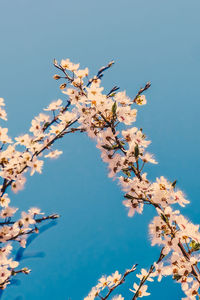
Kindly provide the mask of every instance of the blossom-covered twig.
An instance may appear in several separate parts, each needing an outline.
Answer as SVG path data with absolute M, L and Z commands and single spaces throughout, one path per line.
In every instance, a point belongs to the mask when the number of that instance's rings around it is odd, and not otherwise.
M 137 264 L 134 264 L 131 269 L 127 269 L 123 275 L 119 274 L 119 272 L 117 271 L 110 276 L 103 276 L 98 280 L 98 284 L 94 287 L 93 287 L 88 296 L 83 299 L 86 300 L 90 300 L 95 298 L 96 297 L 100 298 L 101 300 L 105 300 L 114 292 L 116 288 L 125 282 L 125 278 L 136 270 Z M 104 297 L 102 293 L 106 294 L 104 295 Z
M 148 227 L 152 240 L 152 245 L 157 244 L 162 247 L 161 258 L 151 266 L 149 272 L 144 271 L 137 277 L 142 278 L 140 285 L 134 284 L 135 292 L 135 297 L 140 297 L 150 295 L 146 292 L 147 286 L 143 284 L 153 276 L 161 280 L 162 276 L 171 275 L 176 281 L 181 283 L 181 287 L 188 299 L 194 300 L 198 294 L 200 283 L 200 272 L 198 266 L 200 259 L 196 252 L 200 250 L 200 240 L 199 225 L 194 225 L 183 216 L 179 210 L 175 210 L 171 207 L 179 205 L 183 207 L 189 202 L 185 197 L 182 191 L 176 188 L 176 181 L 171 182 L 162 176 L 153 182 L 149 181 L 144 170 L 147 163 L 157 164 L 152 154 L 148 153 L 146 150 L 150 142 L 141 128 L 129 127 L 136 121 L 137 111 L 136 106 L 146 105 L 146 97 L 142 93 L 150 87 L 149 82 L 139 90 L 133 100 L 127 96 L 125 91 L 119 93 L 117 85 L 111 88 L 109 92 L 103 93 L 104 89 L 101 85 L 101 79 L 104 71 L 108 69 L 113 65 L 113 61 L 106 66 L 101 68 L 97 74 L 90 79 L 88 78 L 89 68 L 79 69 L 79 64 L 74 64 L 68 58 L 59 63 L 55 60 L 54 65 L 63 75 L 54 74 L 54 79 L 58 80 L 63 79 L 67 82 L 60 84 L 60 89 L 67 97 L 66 103 L 59 99 L 53 102 L 43 110 L 50 112 L 53 116 L 41 113 L 32 120 L 30 133 L 15 138 L 15 143 L 7 135 L 7 128 L 0 128 L 0 175 L 3 180 L 1 187 L 0 202 L 1 208 L 0 217 L 4 219 L 1 223 L 0 242 L 5 243 L 12 240 L 16 240 L 25 245 L 24 235 L 30 234 L 37 231 L 35 215 L 40 214 L 38 208 L 30 209 L 28 213 L 22 212 L 21 217 L 16 223 L 11 219 L 17 210 L 9 206 L 8 187 L 11 186 L 12 191 L 16 192 L 22 189 L 26 181 L 25 174 L 29 169 L 31 177 L 35 172 L 41 173 L 44 162 L 41 158 L 56 158 L 63 152 L 52 148 L 55 142 L 69 133 L 80 132 L 85 132 L 96 141 L 97 147 L 101 152 L 102 160 L 108 164 L 109 176 L 119 180 L 122 189 L 125 193 L 125 199 L 122 203 L 128 208 L 128 216 L 131 217 L 137 212 L 141 214 L 145 204 L 153 206 L 157 215 Z M 7 257 L 11 250 L 5 247 L 3 251 L 7 253 L 0 262 L 0 269 L 6 267 L 7 274 L 5 279 L 0 273 L 0 284 L 6 287 L 7 283 L 6 279 L 13 272 L 12 263 Z M 5 102 L 0 98 L 0 118 L 7 120 L 6 111 L 2 108 Z M 99 293 L 90 293 L 90 300 L 94 299 Z M 121 295 L 119 297 L 113 299 L 124 299 Z M 118 272 L 114 275 L 118 277 Z
M 147 83 L 144 88 L 141 88 L 133 100 L 126 96 L 125 92 L 102 93 L 103 89 L 99 78 L 91 82 L 89 88 L 85 82 L 84 78 L 89 69 L 79 70 L 79 65 L 71 63 L 68 59 L 61 61 L 60 70 L 64 69 L 64 74 L 72 72 L 71 81 L 72 88 L 65 87 L 61 89 L 63 93 L 68 95 L 72 104 L 76 107 L 79 117 L 78 121 L 90 137 L 95 139 L 97 143 L 97 148 L 101 149 L 101 156 L 104 162 L 108 163 L 109 169 L 109 177 L 118 178 L 122 187 L 125 192 L 125 199 L 122 203 L 129 209 L 128 216 L 133 216 L 135 212 L 142 213 L 145 204 L 151 205 L 155 208 L 157 215 L 149 226 L 152 239 L 152 245 L 157 244 L 163 246 L 163 254 L 165 258 L 163 261 L 163 270 L 168 269 L 168 275 L 172 275 L 175 280 L 181 283 L 182 288 L 186 295 L 193 300 L 198 293 L 200 275 L 198 266 L 199 258 L 194 253 L 200 249 L 200 239 L 199 226 L 194 225 L 190 222 L 177 210 L 172 209 L 173 205 L 185 206 L 189 201 L 185 199 L 184 194 L 180 190 L 176 188 L 176 181 L 170 182 L 162 176 L 152 183 L 147 178 L 147 173 L 143 173 L 146 163 L 157 163 L 152 154 L 145 151 L 150 143 L 141 129 L 135 127 L 129 128 L 125 128 L 136 121 L 137 110 L 131 106 L 136 105 L 142 105 L 146 104 L 146 98 L 142 93 L 150 87 L 150 83 Z M 118 124 L 122 125 L 119 130 Z
M 139 285 L 134 284 L 133 287 L 137 290 L 133 291 L 134 295 L 132 299 L 132 300 L 136 300 L 139 297 L 145 296 L 143 294 L 143 292 L 145 290 L 146 293 L 146 287 L 144 288 L 144 284 L 150 277 L 155 270 L 155 266 L 156 265 L 152 264 L 148 271 L 148 272 L 143 271 L 143 274 L 140 276 L 136 276 L 142 279 L 141 280 L 139 284 Z M 165 256 L 163 255 L 162 251 L 162 249 L 159 257 L 156 263 L 156 264 L 160 263 Z M 150 280 L 151 281 L 153 281 L 152 277 Z M 143 288 L 143 291 L 142 290 Z

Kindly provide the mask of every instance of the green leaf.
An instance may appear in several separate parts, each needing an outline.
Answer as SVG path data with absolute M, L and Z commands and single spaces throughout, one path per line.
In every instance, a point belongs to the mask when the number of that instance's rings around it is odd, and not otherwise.
M 177 181 L 176 179 L 172 184 L 172 187 L 175 188 Z
M 112 106 L 112 113 L 114 117 L 116 115 L 117 105 L 115 101 L 114 104 Z
M 113 149 L 110 145 L 104 144 L 106 145 L 102 145 L 103 148 L 107 150 L 112 150 Z
M 193 251 L 197 251 L 200 250 L 200 243 L 198 243 L 193 240 L 192 241 L 190 244 L 190 248 L 191 247 Z
M 129 177 L 131 177 L 131 172 L 128 170 L 124 169 L 122 170 L 125 175 Z
M 112 144 L 112 149 L 118 149 L 119 147 L 119 145 L 118 144 L 114 144 L 113 146 Z
M 44 124 L 44 128 L 46 129 L 46 127 L 51 123 L 47 122 Z
M 134 149 L 134 152 L 135 158 L 138 158 L 139 154 L 139 148 L 137 143 Z
M 114 92 L 108 95 L 109 97 L 113 97 L 117 94 Z
M 173 279 L 178 281 L 182 276 L 178 274 L 175 274 L 173 277 Z
M 164 222 L 168 223 L 168 218 L 163 214 L 161 214 L 161 217 Z

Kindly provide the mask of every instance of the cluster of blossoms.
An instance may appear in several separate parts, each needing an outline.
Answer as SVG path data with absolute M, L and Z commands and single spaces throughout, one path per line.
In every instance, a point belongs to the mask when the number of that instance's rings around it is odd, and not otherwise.
M 94 287 L 93 287 L 88 296 L 83 299 L 85 300 L 92 300 L 96 298 L 97 297 L 103 300 L 106 300 L 115 289 L 120 285 L 124 283 L 126 276 L 135 271 L 136 269 L 136 265 L 134 265 L 131 269 L 127 270 L 126 271 L 123 276 L 117 271 L 111 275 L 107 276 L 103 276 L 98 280 L 98 284 Z M 124 296 L 123 298 L 121 294 L 117 295 L 116 295 L 111 299 L 114 300 L 124 300 Z
M 123 204 L 128 210 L 128 216 L 132 217 L 136 212 L 142 214 L 145 204 L 152 205 L 155 209 L 156 215 L 149 226 L 149 230 L 152 240 L 152 245 L 158 245 L 162 247 L 159 258 L 156 262 L 152 264 L 149 270 L 142 269 L 140 274 L 135 275 L 141 280 L 139 284 L 135 283 L 130 291 L 135 299 L 139 297 L 148 296 L 146 281 L 153 281 L 154 276 L 160 281 L 163 276 L 172 276 L 174 280 L 180 283 L 186 298 L 192 300 L 199 296 L 200 274 L 198 266 L 200 257 L 197 253 L 200 248 L 200 239 L 199 226 L 193 224 L 182 215 L 179 210 L 173 210 L 173 206 L 179 205 L 183 207 L 189 202 L 181 191 L 176 188 L 176 181 L 170 182 L 163 177 L 157 178 L 155 182 L 150 182 L 143 171 L 147 163 L 156 164 L 156 159 L 146 150 L 150 143 L 141 128 L 133 127 L 137 114 L 136 107 L 145 105 L 147 101 L 143 94 L 150 86 L 150 82 L 141 88 L 134 99 L 129 98 L 125 91 L 119 92 L 115 85 L 108 93 L 103 93 L 104 89 L 101 85 L 101 79 L 105 70 L 112 66 L 113 62 L 100 69 L 96 76 L 88 79 L 88 68 L 80 69 L 78 64 L 74 64 L 68 58 L 59 64 L 55 59 L 54 66 L 62 73 L 54 75 L 55 80 L 65 79 L 60 86 L 61 91 L 67 98 L 64 102 L 60 99 L 53 102 L 41 113 L 32 120 L 31 126 L 28 134 L 17 137 L 12 141 L 7 134 L 7 128 L 0 128 L 0 175 L 2 179 L 2 184 L 0 188 L 0 202 L 1 208 L 0 217 L 4 220 L 0 223 L 1 227 L 0 241 L 4 244 L 0 251 L 4 251 L 4 256 L 0 255 L 0 264 L 3 268 L 0 274 L 0 287 L 5 288 L 12 276 L 19 272 L 28 273 L 24 268 L 16 272 L 17 263 L 7 258 L 11 250 L 10 241 L 19 241 L 21 246 L 25 247 L 27 235 L 38 231 L 37 225 L 45 220 L 54 219 L 57 215 L 38 217 L 41 213 L 39 209 L 33 208 L 26 213 L 22 211 L 20 220 L 12 221 L 13 216 L 18 209 L 9 206 L 10 201 L 7 190 L 10 186 L 13 192 L 17 192 L 23 188 L 26 180 L 25 174 L 30 170 L 31 177 L 35 172 L 41 173 L 45 158 L 56 158 L 63 152 L 52 148 L 54 142 L 69 133 L 80 132 L 86 132 L 88 136 L 96 141 L 97 147 L 101 152 L 102 160 L 108 164 L 109 176 L 118 180 L 125 194 Z M 128 274 L 134 271 L 136 267 L 126 271 L 122 277 L 117 271 L 111 276 L 103 276 L 85 299 L 107 299 L 117 286 L 121 285 Z M 0 99 L 0 118 L 6 120 L 6 112 L 1 107 L 5 105 L 3 99 Z M 111 299 L 120 300 L 125 299 L 119 295 Z M 103 297 L 102 292 L 107 294 Z
M 122 277 L 122 275 L 117 271 L 111 276 L 107 276 L 109 277 L 103 276 L 98 280 L 98 284 L 94 287 L 92 289 L 89 294 L 84 300 L 91 300 L 98 296 L 99 298 L 100 296 L 100 293 L 106 289 L 108 289 L 108 293 L 110 289 L 118 285 L 119 285 L 120 281 Z M 114 297 L 114 299 L 119 299 L 115 297 Z M 121 297 L 121 295 L 117 296 L 120 297 Z M 104 298 L 106 297 L 102 297 L 102 296 L 100 297 Z M 122 299 L 124 299 L 123 297 Z
M 58 116 L 53 117 L 47 114 L 41 113 L 32 120 L 31 126 L 28 134 L 16 137 L 12 140 L 7 134 L 9 129 L 0 127 L 0 174 L 2 181 L 0 188 L 0 217 L 3 221 L 0 221 L 0 242 L 2 246 L 0 249 L 0 288 L 3 289 L 9 284 L 13 276 L 19 273 L 29 274 L 29 270 L 25 268 L 17 270 L 19 263 L 8 258 L 12 249 L 11 242 L 18 242 L 21 247 L 26 247 L 26 242 L 28 235 L 39 232 L 38 225 L 44 221 L 58 219 L 58 214 L 54 214 L 47 216 L 42 216 L 40 209 L 33 207 L 26 212 L 19 212 L 18 208 L 10 206 L 10 197 L 8 192 L 9 188 L 15 193 L 23 189 L 26 179 L 25 174 L 30 170 L 31 177 L 36 172 L 41 173 L 44 162 L 41 158 L 44 154 L 45 159 L 58 157 L 63 152 L 51 149 L 51 145 L 58 139 L 64 135 L 75 119 L 76 115 L 67 111 L 67 106 L 62 108 L 62 114 Z M 57 100 L 56 104 L 50 105 L 44 110 L 51 114 L 61 107 L 62 100 Z M 5 106 L 3 98 L 0 98 L 0 118 L 7 121 L 7 116 L 5 110 L 1 107 Z M 14 216 L 17 212 L 21 214 L 14 221 Z M 58 123 L 58 127 L 53 125 Z
M 179 281 L 187 299 L 197 299 L 200 280 L 200 276 L 198 265 L 200 258 L 196 253 L 200 248 L 200 239 L 199 226 L 194 225 L 183 216 L 179 211 L 171 207 L 179 205 L 182 207 L 189 203 L 182 191 L 176 188 L 176 181 L 170 182 L 162 176 L 152 183 L 147 179 L 147 173 L 143 172 L 145 165 L 149 163 L 153 164 L 157 163 L 152 154 L 147 152 L 147 148 L 150 143 L 142 129 L 131 126 L 136 121 L 137 111 L 136 107 L 142 105 L 146 104 L 146 98 L 142 93 L 149 88 L 150 84 L 148 82 L 145 87 L 140 89 L 134 100 L 128 97 L 125 91 L 119 93 L 117 87 L 113 87 L 108 93 L 103 93 L 103 88 L 101 85 L 101 78 L 105 70 L 111 66 L 113 62 L 99 70 L 98 74 L 88 81 L 88 69 L 79 70 L 79 64 L 74 64 L 68 60 L 62 60 L 60 65 L 55 60 L 54 64 L 64 75 L 62 78 L 66 79 L 67 83 L 61 84 L 60 88 L 64 94 L 68 95 L 70 101 L 73 106 L 78 118 L 79 128 L 87 132 L 88 136 L 96 140 L 97 146 L 101 151 L 102 160 L 108 164 L 109 173 L 109 177 L 119 180 L 122 189 L 125 193 L 125 199 L 123 203 L 128 209 L 128 216 L 133 216 L 135 212 L 142 213 L 145 204 L 152 205 L 155 209 L 157 215 L 149 226 L 150 234 L 152 238 L 152 245 L 159 244 L 162 248 L 159 260 L 150 268 L 147 279 L 150 275 L 157 276 L 159 281 L 164 276 L 171 275 L 178 283 Z M 150 293 L 146 293 L 147 286 L 134 284 L 136 297 L 146 296 Z M 56 75 L 53 77 L 58 80 L 62 76 Z M 140 281 L 144 281 L 144 275 Z

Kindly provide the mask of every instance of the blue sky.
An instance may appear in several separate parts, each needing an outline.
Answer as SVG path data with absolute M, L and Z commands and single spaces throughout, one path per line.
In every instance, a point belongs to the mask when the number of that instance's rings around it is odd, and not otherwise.
M 75 62 L 80 62 L 82 67 L 88 66 L 92 74 L 109 61 L 114 59 L 116 63 L 106 74 L 102 83 L 107 89 L 117 84 L 133 98 L 138 89 L 148 81 L 152 81 L 152 87 L 146 94 L 148 102 L 147 106 L 140 109 L 137 126 L 142 128 L 152 142 L 150 149 L 159 162 L 159 166 L 152 166 L 149 170 L 149 175 L 152 180 L 157 176 L 163 175 L 171 180 L 178 179 L 178 188 L 182 188 L 192 203 L 182 212 L 195 222 L 199 224 L 199 169 L 200 165 L 199 154 L 200 141 L 199 136 L 199 116 L 200 106 L 199 93 L 200 45 L 199 32 L 200 20 L 199 16 L 200 4 L 199 0 L 171 0 L 165 1 L 159 0 L 87 1 L 18 0 L 8 1 L 0 0 L 0 97 L 4 97 L 7 105 L 9 131 L 11 136 L 22 134 L 28 130 L 31 119 L 52 101 L 61 97 L 57 82 L 53 81 L 52 77 L 55 72 L 52 63 L 53 59 L 69 58 Z M 146 208 L 144 214 L 130 219 L 122 203 L 123 195 L 116 183 L 107 177 L 107 171 L 93 142 L 84 135 L 76 134 L 59 141 L 58 147 L 65 153 L 56 161 L 50 161 L 45 166 L 42 175 L 36 175 L 29 179 L 24 190 L 13 197 L 13 205 L 26 209 L 32 206 L 38 206 L 47 213 L 58 212 L 61 216 L 57 225 L 47 230 L 35 239 L 24 253 L 34 256 L 38 251 L 43 253 L 43 257 L 25 259 L 22 263 L 31 268 L 33 272 L 28 276 L 21 276 L 18 284 L 10 287 L 3 293 L 2 300 L 68 299 L 75 300 L 83 299 L 102 274 L 109 274 L 118 269 L 121 273 L 135 263 L 147 268 L 158 255 L 159 249 L 151 247 L 148 235 L 148 225 L 154 214 L 153 210 Z M 151 295 L 148 299 L 181 299 L 180 287 L 169 279 L 165 279 L 160 283 L 151 284 L 149 288 Z M 132 298 L 128 289 L 135 278 L 131 275 L 123 292 L 126 300 Z

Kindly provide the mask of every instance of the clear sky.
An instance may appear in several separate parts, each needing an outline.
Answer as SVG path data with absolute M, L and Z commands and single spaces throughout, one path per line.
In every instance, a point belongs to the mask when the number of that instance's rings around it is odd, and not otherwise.
M 61 97 L 57 82 L 51 78 L 55 72 L 52 64 L 53 58 L 69 58 L 75 62 L 80 62 L 82 67 L 88 66 L 92 74 L 109 61 L 114 59 L 116 63 L 106 74 L 102 83 L 107 89 L 117 84 L 133 98 L 138 89 L 150 80 L 153 86 L 146 94 L 148 102 L 147 106 L 140 109 L 137 126 L 142 128 L 152 142 L 151 151 L 155 155 L 160 164 L 149 169 L 149 175 L 152 180 L 157 176 L 164 175 L 172 181 L 177 178 L 179 188 L 183 189 L 192 203 L 182 212 L 196 223 L 200 223 L 199 188 L 199 169 L 200 165 L 199 152 L 200 145 L 199 130 L 200 121 L 199 114 L 200 108 L 199 85 L 200 55 L 199 18 L 200 4 L 199 0 L 139 0 L 93 0 L 77 1 L 59 0 L 0 0 L 0 96 L 6 99 L 9 132 L 12 137 L 24 133 L 28 130 L 31 119 L 52 101 Z M 93 142 L 84 135 L 68 136 L 59 142 L 58 148 L 65 152 L 57 161 L 50 161 L 45 165 L 42 175 L 36 175 L 28 179 L 25 189 L 13 197 L 13 205 L 26 209 L 32 206 L 39 206 L 44 212 L 61 214 L 58 224 L 39 235 L 31 244 L 25 252 L 26 258 L 22 264 L 31 268 L 33 272 L 28 276 L 21 276 L 16 284 L 9 287 L 2 295 L 2 300 L 69 300 L 82 300 L 102 274 L 110 274 L 116 270 L 123 272 L 135 263 L 147 268 L 157 258 L 159 251 L 157 247 L 152 248 L 148 237 L 148 225 L 153 216 L 153 210 L 146 207 L 144 214 L 129 218 L 125 209 L 122 205 L 123 195 L 116 183 L 107 177 L 107 171 Z M 179 285 L 169 279 L 165 279 L 160 283 L 149 284 L 150 300 L 180 299 L 182 295 Z M 128 290 L 135 277 L 130 275 L 126 288 L 122 292 L 126 300 L 131 298 L 131 294 Z

